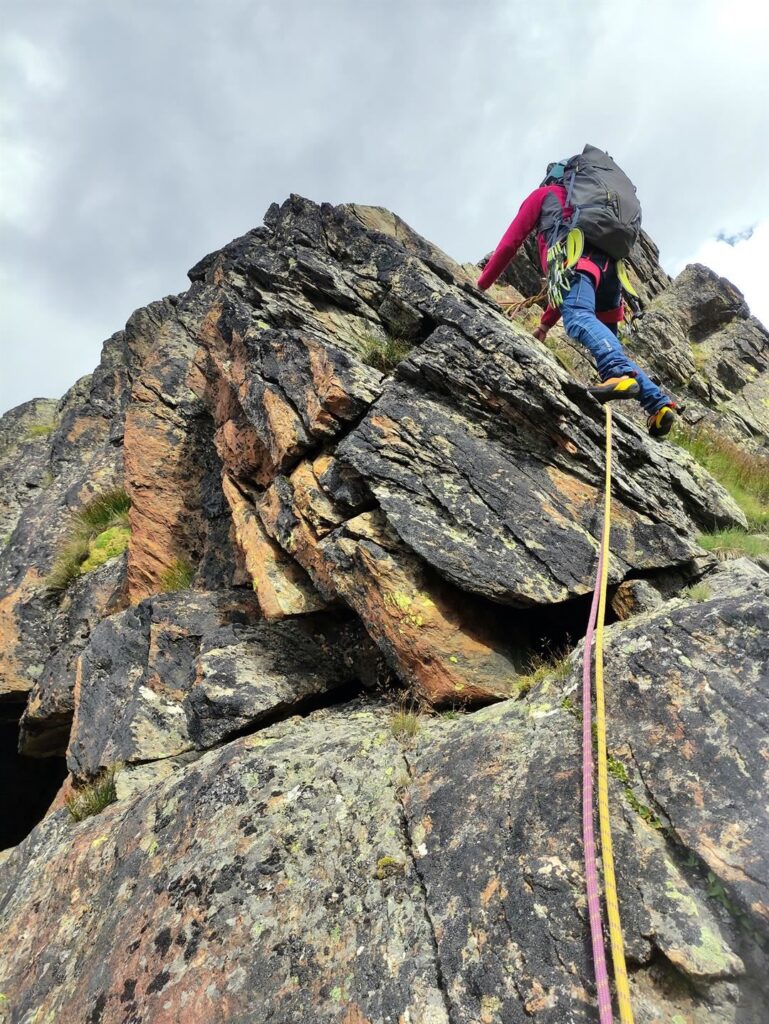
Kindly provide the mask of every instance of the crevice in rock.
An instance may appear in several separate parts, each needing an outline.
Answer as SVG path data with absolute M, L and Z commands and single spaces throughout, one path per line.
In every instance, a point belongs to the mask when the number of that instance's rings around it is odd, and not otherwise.
M 19 721 L 25 705 L 18 703 L 4 703 L 0 710 L 0 773 L 3 783 L 0 793 L 0 850 L 15 846 L 25 838 L 42 819 L 67 775 L 65 757 L 32 757 L 18 753 Z
M 344 704 L 367 693 L 360 679 L 342 683 L 330 689 L 308 695 L 294 703 L 285 703 L 277 705 L 269 711 L 260 716 L 254 718 L 245 725 L 235 728 L 229 732 L 218 742 L 200 751 L 201 754 L 225 745 L 233 741 L 256 733 L 285 721 L 294 717 L 305 718 L 314 712 Z
M 652 941 L 651 955 L 648 961 L 642 965 L 636 965 L 631 962 L 627 963 L 629 976 L 646 976 L 654 987 L 662 991 L 666 999 L 675 998 L 679 999 L 683 998 L 689 1001 L 703 1002 L 703 996 L 707 990 L 699 989 L 694 983 L 693 979 L 672 962 L 656 944 Z
M 435 927 L 429 907 L 429 898 L 425 880 L 419 868 L 418 859 L 415 854 L 414 843 L 408 816 L 402 795 L 398 790 L 394 790 L 395 796 L 399 806 L 399 814 L 405 850 L 411 861 L 414 874 L 418 881 L 422 902 L 424 917 L 430 937 L 436 976 L 437 986 L 441 994 L 448 1021 L 452 1024 L 457 1021 L 456 1015 L 452 1013 L 452 1009 L 448 994 L 448 986 L 443 972 L 439 946 Z M 413 782 L 414 776 L 407 755 L 403 753 L 403 760 L 409 780 Z

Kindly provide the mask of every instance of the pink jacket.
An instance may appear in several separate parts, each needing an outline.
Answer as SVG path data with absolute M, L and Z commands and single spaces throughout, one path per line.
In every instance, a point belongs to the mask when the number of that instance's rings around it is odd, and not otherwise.
M 550 193 L 555 194 L 564 210 L 565 217 L 571 216 L 572 210 L 566 203 L 566 189 L 563 185 L 552 184 L 537 188 L 524 200 L 518 213 L 503 236 L 476 284 L 482 290 L 488 289 L 504 271 L 532 230 L 537 226 L 545 197 Z M 594 262 L 584 257 L 576 263 L 576 268 L 585 270 L 593 276 L 597 288 L 600 278 L 600 270 Z M 597 318 L 608 323 L 620 322 L 624 316 L 624 310 L 621 305 L 618 309 L 596 313 Z M 554 325 L 560 317 L 560 310 L 548 306 L 541 319 L 541 325 L 548 328 Z M 542 272 L 547 275 L 547 244 L 543 235 L 538 233 L 537 238 Z

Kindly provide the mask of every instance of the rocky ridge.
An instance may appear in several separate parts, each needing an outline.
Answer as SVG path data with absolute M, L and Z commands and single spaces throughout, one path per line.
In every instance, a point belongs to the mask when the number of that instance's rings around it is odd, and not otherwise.
M 188 290 L 139 310 L 105 345 L 100 366 L 57 404 L 32 402 L 0 419 L 0 461 L 8 536 L 0 554 L 0 700 L 10 735 L 19 723 L 19 756 L 7 753 L 18 796 L 29 764 L 52 766 L 43 790 L 64 784 L 43 821 L 41 809 L 9 824 L 0 885 L 3 1008 L 10 1021 L 316 1020 L 441 1022 L 594 1020 L 579 837 L 578 661 L 595 572 L 603 453 L 603 414 L 554 353 L 504 316 L 493 298 L 532 295 L 538 284 L 524 252 L 492 297 L 476 291 L 477 267 L 458 265 L 386 210 L 352 205 L 335 207 L 294 197 L 269 209 L 264 224 L 193 266 Z M 614 822 L 631 979 L 639 1020 L 759 1022 L 765 995 L 769 835 L 765 815 L 768 573 L 749 560 L 720 565 L 697 544 L 700 530 L 747 524 L 739 505 L 683 449 L 653 443 L 624 408 L 615 415 L 614 527 L 609 571 L 614 621 L 607 633 Z M 767 444 L 761 389 L 769 364 L 767 334 L 732 285 L 697 266 L 668 281 L 645 235 L 633 260 L 648 308 L 632 339 L 640 359 L 685 394 L 691 423 L 705 420 L 754 448 Z M 131 496 L 129 550 L 54 595 L 45 584 L 75 511 L 114 485 Z M 66 796 L 118 763 L 118 802 L 76 825 L 62 805 Z M 449 713 L 423 717 L 412 741 L 393 735 L 392 696 Z M 563 668 L 531 678 L 532 657 L 571 650 Z M 188 566 L 190 588 L 162 594 L 178 566 Z M 706 600 L 686 588 L 704 580 Z M 375 368 L 391 350 L 394 370 Z

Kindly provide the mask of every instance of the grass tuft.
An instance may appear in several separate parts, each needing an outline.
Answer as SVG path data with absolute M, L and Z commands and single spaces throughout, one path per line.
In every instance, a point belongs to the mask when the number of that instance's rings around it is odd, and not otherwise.
M 46 580 L 47 589 L 53 593 L 62 593 L 83 573 L 95 568 L 124 551 L 128 545 L 129 535 L 128 511 L 130 507 L 130 499 L 123 488 L 114 488 L 96 496 L 73 516 L 71 526 L 62 543 L 51 571 Z
M 671 439 L 688 452 L 727 490 L 746 515 L 750 529 L 754 531 L 769 528 L 769 458 L 747 450 L 708 426 L 691 428 L 679 422 L 671 433 Z
M 162 575 L 160 579 L 160 587 L 163 592 L 174 592 L 189 589 L 195 576 L 196 569 L 187 557 L 182 556 L 175 559 Z
M 369 334 L 364 337 L 362 346 L 361 357 L 366 363 L 383 373 L 389 373 L 407 356 L 413 346 L 408 342 L 402 339 L 389 337 L 385 339 Z
M 51 571 L 46 580 L 46 587 L 53 593 L 63 593 L 69 586 L 80 574 L 81 566 L 88 556 L 89 550 L 89 541 L 87 537 L 75 536 L 68 539 L 60 549 Z
M 517 692 L 519 696 L 523 696 L 547 679 L 558 681 L 568 678 L 571 667 L 568 657 L 568 652 L 547 657 L 536 654 L 529 658 L 526 674 L 518 676 L 516 681 L 518 688 Z
M 698 544 L 705 549 L 712 552 L 722 560 L 746 556 L 754 558 L 769 555 L 769 536 L 752 534 L 738 528 L 732 528 L 710 533 L 700 534 L 697 538 Z
M 701 582 L 690 586 L 682 592 L 682 596 L 697 603 L 701 603 L 709 599 L 712 595 L 711 588 L 705 583 Z
M 90 537 L 94 537 L 105 530 L 115 526 L 129 527 L 128 514 L 131 504 L 130 498 L 124 488 L 113 488 L 108 491 L 98 495 L 86 504 L 75 516 L 76 528 L 82 533 Z
M 116 765 L 107 769 L 97 778 L 80 789 L 73 795 L 66 799 L 66 805 L 73 820 L 78 822 L 98 813 L 117 799 L 115 779 L 120 767 Z
M 402 710 L 394 713 L 391 719 L 391 730 L 393 735 L 396 739 L 405 740 L 413 739 L 419 732 L 421 727 L 421 723 L 418 714 L 410 711 Z

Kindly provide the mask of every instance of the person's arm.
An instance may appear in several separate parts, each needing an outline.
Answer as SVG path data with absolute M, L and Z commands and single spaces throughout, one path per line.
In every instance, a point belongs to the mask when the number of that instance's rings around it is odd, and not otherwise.
M 517 215 L 506 231 L 476 284 L 482 291 L 488 289 L 504 271 L 526 238 L 538 222 L 544 199 L 548 192 L 547 187 L 540 187 L 532 192 L 523 202 Z

